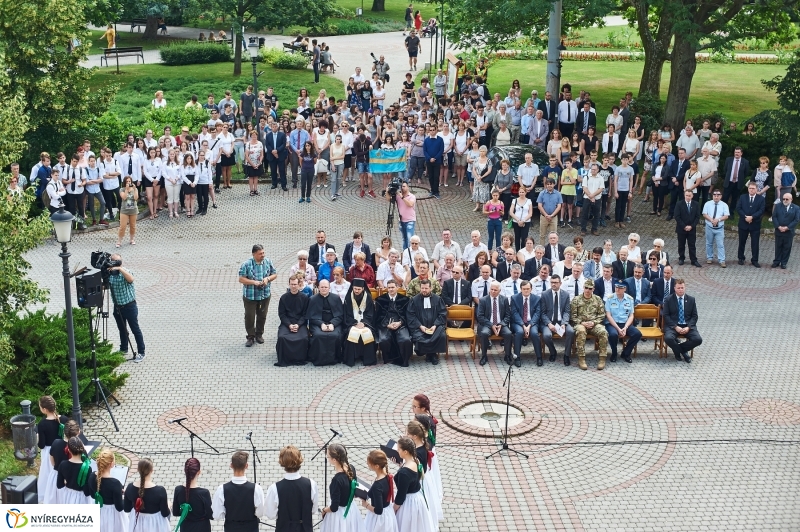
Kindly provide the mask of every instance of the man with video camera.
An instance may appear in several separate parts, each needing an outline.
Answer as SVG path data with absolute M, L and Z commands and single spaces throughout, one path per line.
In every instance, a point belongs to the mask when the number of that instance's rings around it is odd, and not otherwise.
M 128 325 L 135 338 L 137 349 L 132 360 L 137 363 L 142 362 L 145 357 L 145 345 L 142 333 L 138 323 L 138 309 L 135 296 L 134 278 L 132 272 L 122 266 L 122 260 L 120 254 L 112 254 L 108 263 L 109 273 L 108 277 L 109 289 L 114 305 L 113 315 L 120 334 L 120 350 L 123 355 L 127 355 L 129 340 L 127 330 Z
M 379 78 L 384 84 L 388 83 L 389 79 L 388 71 L 391 69 L 385 59 L 384 55 L 381 55 L 379 59 L 375 59 L 374 53 L 370 53 L 373 59 L 373 65 L 372 70 L 377 73 Z
M 400 224 L 400 230 L 403 241 L 403 250 L 408 249 L 410 240 L 415 234 L 416 213 L 415 210 L 416 197 L 410 191 L 408 183 L 397 178 L 393 178 L 387 188 L 387 197 L 390 201 L 396 201 Z

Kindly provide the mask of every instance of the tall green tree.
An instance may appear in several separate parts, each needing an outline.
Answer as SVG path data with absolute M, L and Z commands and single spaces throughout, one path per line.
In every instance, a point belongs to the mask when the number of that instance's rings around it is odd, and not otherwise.
M 776 92 L 779 109 L 764 111 L 750 120 L 759 125 L 759 135 L 771 140 L 777 147 L 777 152 L 785 154 L 794 160 L 800 160 L 800 52 L 796 52 L 792 61 L 787 68 L 785 75 L 776 77 L 770 80 L 761 80 L 766 89 Z

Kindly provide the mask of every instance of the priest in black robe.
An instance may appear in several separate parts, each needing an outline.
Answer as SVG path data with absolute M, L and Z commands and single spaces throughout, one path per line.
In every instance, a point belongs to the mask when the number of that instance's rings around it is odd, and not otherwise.
M 393 278 L 384 283 L 388 292 L 375 299 L 376 313 L 376 327 L 378 331 L 378 343 L 380 347 L 384 364 L 390 362 L 403 367 L 408 367 L 413 347 L 410 335 L 407 326 L 407 309 L 410 299 L 397 293 L 397 283 Z
M 370 293 L 366 288 L 366 283 L 363 279 L 355 278 L 352 283 L 343 303 L 344 323 L 342 350 L 342 357 L 345 364 L 351 367 L 355 365 L 355 361 L 360 358 L 365 366 L 375 365 L 377 361 L 376 350 L 376 334 L 373 326 L 375 314 L 375 306 Z
M 307 360 L 309 339 L 306 324 L 306 317 L 309 297 L 300 291 L 299 280 L 293 277 L 289 282 L 289 290 L 280 297 L 278 311 L 280 325 L 278 331 L 276 346 L 277 358 L 276 366 L 305 365 Z
M 446 345 L 445 327 L 447 312 L 444 302 L 438 295 L 432 293 L 430 280 L 426 279 L 420 282 L 420 293 L 411 299 L 407 312 L 408 327 L 415 343 L 417 354 L 426 355 L 426 360 L 434 365 L 439 363 L 438 353 L 445 353 Z
M 340 346 L 344 316 L 341 299 L 337 296 L 330 296 L 330 283 L 326 280 L 321 280 L 318 288 L 320 292 L 309 299 L 307 315 L 311 336 L 309 342 L 308 358 L 316 366 L 321 366 L 335 364 L 341 361 Z

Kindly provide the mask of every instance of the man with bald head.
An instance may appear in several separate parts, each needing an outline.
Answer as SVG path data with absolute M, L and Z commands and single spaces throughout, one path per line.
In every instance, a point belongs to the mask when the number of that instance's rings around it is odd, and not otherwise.
M 785 192 L 782 196 L 780 205 L 775 206 L 772 219 L 775 229 L 775 256 L 771 266 L 774 268 L 779 267 L 782 269 L 786 269 L 792 247 L 795 229 L 800 221 L 800 208 L 796 205 L 792 204 L 792 199 L 791 192 Z
M 488 361 L 489 340 L 491 336 L 498 336 L 502 337 L 504 348 L 504 359 L 507 364 L 512 364 L 511 349 L 513 335 L 510 327 L 511 313 L 508 301 L 501 293 L 501 284 L 497 281 L 491 281 L 488 295 L 480 298 L 477 309 L 478 335 L 481 343 L 482 355 L 479 365 L 485 365 Z

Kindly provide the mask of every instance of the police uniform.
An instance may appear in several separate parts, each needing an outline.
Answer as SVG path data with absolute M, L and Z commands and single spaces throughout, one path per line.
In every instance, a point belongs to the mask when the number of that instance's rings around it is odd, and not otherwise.
M 634 313 L 635 302 L 633 297 L 625 293 L 621 299 L 615 294 L 605 300 L 605 309 L 610 317 L 609 323 L 605 326 L 608 333 L 608 342 L 611 348 L 612 355 L 611 362 L 616 362 L 617 354 L 617 346 L 619 339 L 617 327 L 624 327 L 628 320 Z M 627 328 L 626 334 L 624 338 L 624 347 L 620 356 L 627 362 L 632 362 L 631 354 L 642 336 L 631 320 L 631 324 Z M 619 282 L 615 283 L 615 288 L 626 287 L 625 283 Z M 611 320 L 617 324 L 616 328 L 611 322 Z
M 585 361 L 585 343 L 588 333 L 598 338 L 598 349 L 599 357 L 597 369 L 600 370 L 604 369 L 608 342 L 608 334 L 602 322 L 605 318 L 605 307 L 600 297 L 593 294 L 588 300 L 583 294 L 571 299 L 571 321 L 575 331 L 576 347 L 579 368 L 583 370 L 587 369 Z M 595 288 L 593 279 L 586 279 L 584 288 Z M 594 321 L 594 327 L 588 330 L 581 322 Z

